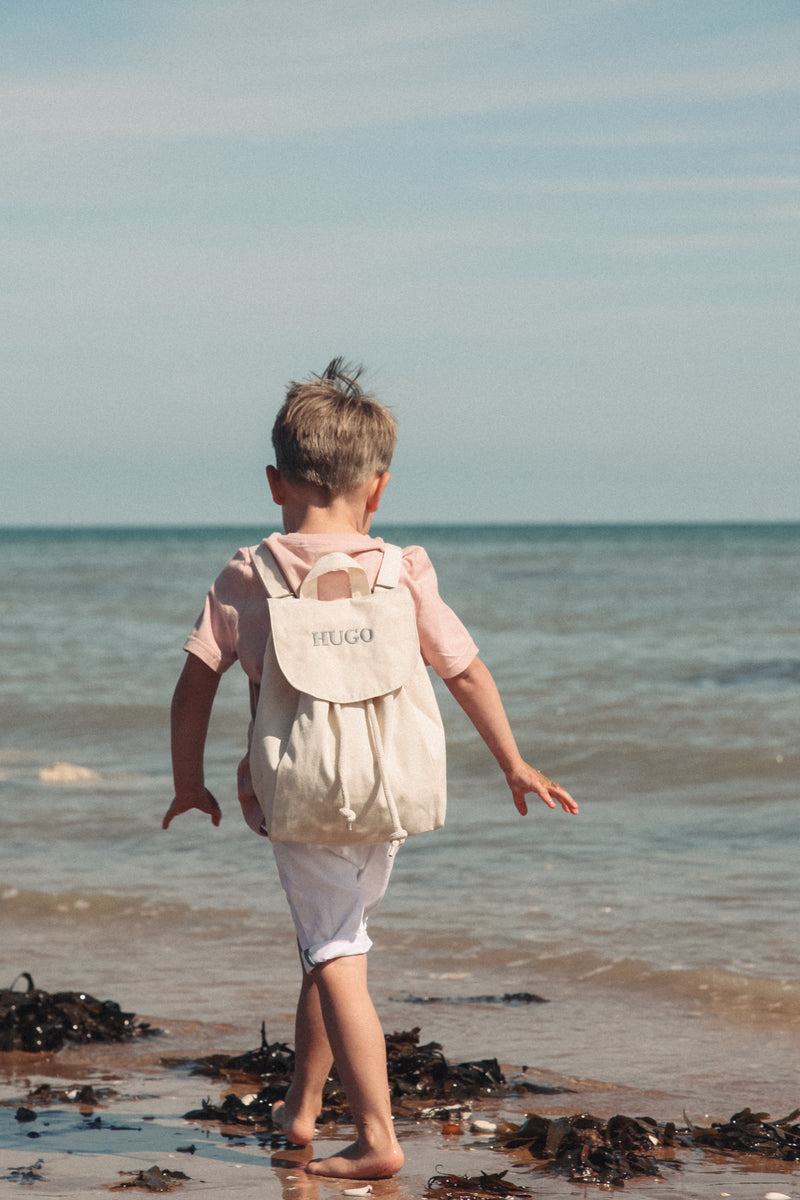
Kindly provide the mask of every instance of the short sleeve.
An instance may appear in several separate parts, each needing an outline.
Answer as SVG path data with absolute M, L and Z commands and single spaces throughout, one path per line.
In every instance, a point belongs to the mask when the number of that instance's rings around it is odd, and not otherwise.
M 400 580 L 410 591 L 415 603 L 421 651 L 425 662 L 443 679 L 450 679 L 464 671 L 477 655 L 478 649 L 469 632 L 455 613 L 442 599 L 439 593 L 437 577 L 432 563 L 425 550 L 418 546 L 410 546 L 403 551 L 403 573 Z
M 259 680 L 267 632 L 266 603 L 263 588 L 252 568 L 249 551 L 242 548 L 220 572 L 207 594 L 202 612 L 184 646 L 185 650 L 197 656 L 214 671 L 223 674 L 239 659 L 248 676 L 256 672 Z

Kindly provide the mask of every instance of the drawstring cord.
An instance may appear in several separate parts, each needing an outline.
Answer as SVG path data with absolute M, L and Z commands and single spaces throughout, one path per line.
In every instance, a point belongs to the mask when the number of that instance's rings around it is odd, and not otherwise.
M 394 828 L 389 840 L 394 844 L 403 842 L 408 836 L 407 832 L 402 826 L 392 790 L 389 784 L 388 777 L 383 751 L 383 743 L 373 700 L 369 699 L 364 702 L 367 716 L 369 729 L 372 736 L 373 748 L 378 764 L 381 781 L 389 812 Z
M 337 776 L 340 782 L 340 793 L 343 803 L 338 812 L 348 822 L 348 831 L 352 830 L 352 824 L 358 815 L 349 805 L 349 798 L 344 783 L 344 775 L 342 769 L 343 738 L 341 734 L 342 728 L 341 715 L 341 705 L 333 702 L 331 706 L 336 717 L 340 733 L 338 740 L 336 768 Z
M 388 839 L 394 847 L 405 841 L 408 835 L 401 823 L 397 807 L 389 781 L 383 749 L 383 742 L 373 699 L 363 701 L 372 748 L 378 767 L 382 788 L 393 827 Z M 350 806 L 349 798 L 343 782 L 345 777 L 342 767 L 342 757 L 344 738 L 340 737 L 338 741 L 337 754 L 337 771 L 340 782 L 340 792 L 342 803 L 338 812 L 348 823 L 348 830 L 352 830 L 352 825 L 358 816 Z M 332 706 L 341 730 L 340 705 L 334 702 Z

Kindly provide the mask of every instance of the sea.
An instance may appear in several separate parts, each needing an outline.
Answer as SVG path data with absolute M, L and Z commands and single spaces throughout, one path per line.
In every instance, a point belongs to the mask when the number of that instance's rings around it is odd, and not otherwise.
M 563 1106 L 610 1103 L 659 1119 L 724 1119 L 745 1106 L 779 1117 L 800 1105 L 800 753 L 800 524 L 377 526 L 372 531 L 390 541 L 425 546 L 436 567 L 441 593 L 469 628 L 497 682 L 523 755 L 577 798 L 579 816 L 550 811 L 532 796 L 527 818 L 517 814 L 497 765 L 445 688 L 436 683 L 448 738 L 448 817 L 444 830 L 410 839 L 398 854 L 389 893 L 371 919 L 370 986 L 386 1031 L 416 1027 L 455 1061 L 489 1057 L 575 1085 Z M 90 992 L 165 1028 L 223 1031 L 233 1050 L 257 1046 L 262 1022 L 270 1039 L 291 1041 L 299 970 L 290 922 L 267 840 L 251 835 L 239 813 L 234 778 L 248 723 L 248 688 L 236 665 L 222 680 L 207 741 L 207 781 L 225 814 L 218 829 L 198 813 L 184 815 L 164 833 L 159 823 L 172 798 L 169 758 L 169 703 L 184 658 L 182 647 L 210 584 L 233 552 L 272 531 L 258 528 L 88 528 L 0 529 L 0 812 L 0 988 L 28 971 L 39 988 Z

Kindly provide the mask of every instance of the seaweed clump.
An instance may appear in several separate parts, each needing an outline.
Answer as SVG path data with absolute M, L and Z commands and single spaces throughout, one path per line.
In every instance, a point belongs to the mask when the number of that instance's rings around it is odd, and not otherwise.
M 768 1113 L 756 1113 L 746 1108 L 732 1116 L 728 1122 L 699 1127 L 688 1122 L 679 1128 L 673 1121 L 660 1125 L 650 1118 L 635 1118 L 618 1115 L 606 1122 L 589 1114 L 551 1119 L 530 1113 L 522 1126 L 507 1124 L 498 1134 L 498 1141 L 506 1149 L 526 1148 L 533 1158 L 546 1162 L 552 1171 L 578 1183 L 623 1187 L 625 1179 L 640 1176 L 660 1177 L 664 1161 L 657 1158 L 658 1150 L 665 1148 L 699 1146 L 729 1153 L 743 1153 L 790 1162 L 800 1161 L 800 1108 L 778 1120 L 770 1121 Z M 669 1162 L 670 1167 L 680 1170 L 680 1162 Z
M 673 1145 L 674 1125 L 665 1127 L 665 1135 L 660 1136 L 656 1123 L 648 1118 L 634 1118 L 618 1115 L 606 1122 L 588 1114 L 550 1119 L 531 1113 L 521 1127 L 508 1125 L 500 1140 L 506 1148 L 526 1148 L 534 1158 L 549 1161 L 552 1171 L 578 1183 L 623 1187 L 625 1180 L 637 1176 L 662 1177 L 653 1155 L 654 1148 L 662 1144 Z
M 419 1046 L 419 1026 L 409 1031 L 386 1035 L 388 1075 L 392 1099 L 401 1107 L 416 1107 L 419 1101 L 450 1103 L 500 1094 L 506 1079 L 500 1069 L 497 1059 L 488 1059 L 452 1064 L 445 1057 L 440 1043 L 432 1042 Z
M 156 1164 L 146 1170 L 141 1170 L 135 1173 L 131 1172 L 123 1172 L 130 1177 L 119 1183 L 110 1186 L 109 1190 L 114 1191 L 133 1189 L 147 1190 L 153 1192 L 165 1192 L 172 1191 L 181 1186 L 183 1181 L 187 1181 L 191 1178 L 180 1171 L 159 1168 Z
M 689 1125 L 691 1137 L 695 1144 L 729 1152 L 747 1153 L 790 1162 L 800 1160 L 800 1109 L 796 1109 L 785 1117 L 770 1122 L 768 1113 L 753 1113 L 749 1107 L 731 1116 L 729 1121 L 706 1128 Z
M 421 1106 L 433 1103 L 449 1105 L 468 1099 L 499 1094 L 505 1081 L 496 1059 L 456 1064 L 448 1063 L 438 1042 L 419 1045 L 419 1027 L 412 1030 L 386 1035 L 388 1076 L 393 1105 L 400 1112 L 418 1111 Z M 283 1098 L 290 1084 L 294 1067 L 294 1052 L 283 1043 L 268 1043 L 263 1024 L 259 1049 L 230 1057 L 215 1055 L 191 1062 L 193 1072 L 240 1081 L 257 1077 L 261 1084 L 259 1092 L 241 1097 L 229 1093 L 219 1105 L 203 1099 L 202 1107 L 185 1114 L 187 1120 L 214 1120 L 224 1123 L 272 1128 L 270 1113 L 273 1102 Z M 349 1120 L 350 1116 L 343 1089 L 334 1069 L 325 1084 L 320 1122 Z M 174 1060 L 165 1060 L 167 1065 L 188 1065 Z
M 460 1176 L 449 1174 L 438 1174 L 428 1180 L 425 1196 L 433 1200 L 447 1200 L 451 1197 L 458 1197 L 458 1200 L 468 1200 L 472 1197 L 488 1197 L 516 1195 L 530 1196 L 531 1189 L 518 1185 L 505 1178 L 507 1171 L 495 1173 L 481 1172 L 480 1176 Z
M 19 1051 L 42 1052 L 59 1050 L 66 1042 L 121 1042 L 153 1031 L 145 1024 L 135 1022 L 135 1014 L 124 1012 L 115 1001 L 99 1000 L 89 994 L 66 991 L 51 993 L 35 987 L 32 976 L 25 971 L 14 980 L 10 988 L 0 990 L 0 1052 Z M 15 990 L 21 979 L 28 985 L 25 991 Z

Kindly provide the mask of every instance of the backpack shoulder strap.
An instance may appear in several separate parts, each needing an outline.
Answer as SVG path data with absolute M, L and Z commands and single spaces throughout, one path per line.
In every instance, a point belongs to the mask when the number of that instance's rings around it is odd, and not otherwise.
M 386 542 L 384 549 L 383 558 L 375 584 L 375 588 L 385 588 L 390 589 L 398 586 L 402 563 L 402 549 L 398 546 Z
M 263 584 L 267 593 L 270 598 L 282 598 L 294 595 L 285 580 L 272 554 L 263 541 L 259 546 L 249 548 L 253 565 Z

